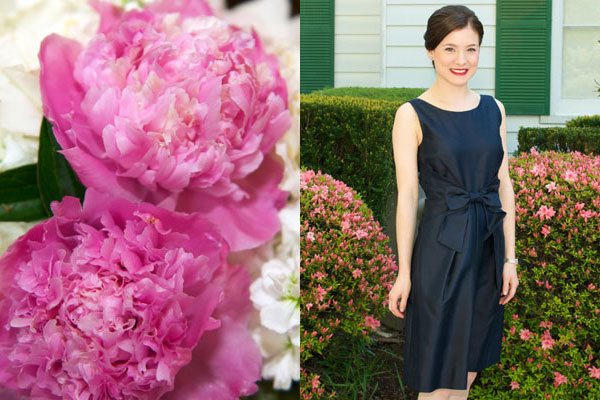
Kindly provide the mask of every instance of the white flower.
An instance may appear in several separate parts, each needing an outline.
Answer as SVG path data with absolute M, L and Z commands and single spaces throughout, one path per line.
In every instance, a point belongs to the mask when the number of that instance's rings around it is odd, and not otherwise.
M 24 234 L 31 228 L 39 222 L 2 222 L 0 225 L 0 257 L 6 250 L 16 239 Z
M 252 328 L 252 335 L 259 345 L 263 356 L 262 376 L 266 379 L 274 379 L 273 385 L 275 389 L 282 390 L 288 390 L 291 386 L 292 380 L 298 381 L 300 378 L 300 355 L 299 351 L 300 341 L 300 329 L 299 325 L 295 327 L 287 334 L 280 334 L 259 325 Z
M 53 32 L 85 42 L 93 36 L 99 22 L 99 16 L 85 0 L 55 0 L 51 1 L 39 0 L 9 0 L 1 2 L 0 11 L 0 65 L 0 171 L 35 162 L 37 158 L 37 138 L 43 116 L 39 83 L 39 61 L 37 57 L 41 42 L 45 36 Z
M 260 310 L 261 323 L 267 328 L 279 333 L 286 333 L 298 324 L 300 318 L 299 303 L 299 266 L 292 257 L 285 260 L 276 259 L 268 261 L 263 267 L 261 277 L 252 283 L 250 287 L 251 299 L 256 307 Z
M 299 335 L 300 319 L 299 297 L 300 293 L 300 280 L 299 261 L 291 257 L 283 260 L 279 259 L 270 260 L 263 265 L 261 277 L 254 281 L 250 287 L 250 297 L 259 313 L 259 318 L 254 317 L 250 327 L 254 338 L 260 346 L 263 358 L 262 376 L 266 379 L 274 379 L 273 385 L 275 389 L 289 389 L 292 380 L 299 380 L 299 353 L 300 339 Z

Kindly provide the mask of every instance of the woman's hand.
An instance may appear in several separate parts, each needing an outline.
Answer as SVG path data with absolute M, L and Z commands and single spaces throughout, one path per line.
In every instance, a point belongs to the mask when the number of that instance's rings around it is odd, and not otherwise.
M 411 282 L 409 273 L 403 274 L 401 273 L 396 280 L 389 294 L 389 299 L 388 306 L 390 311 L 397 317 L 404 318 L 404 312 L 406 308 L 408 297 L 410 293 L 411 287 Z
M 516 265 L 508 262 L 504 264 L 503 275 L 503 286 L 500 301 L 499 299 L 499 304 L 504 305 L 513 298 L 516 292 L 519 282 L 517 275 L 516 269 Z

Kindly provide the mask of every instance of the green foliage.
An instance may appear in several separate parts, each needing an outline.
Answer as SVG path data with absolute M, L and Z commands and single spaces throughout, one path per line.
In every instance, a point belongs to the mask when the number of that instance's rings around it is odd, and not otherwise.
M 9 170 L 0 174 L 0 221 L 34 221 L 43 219 L 47 216 L 41 201 L 37 184 L 36 164 L 31 164 Z
M 366 98 L 378 100 L 385 100 L 399 103 L 398 106 L 403 103 L 418 96 L 423 93 L 426 89 L 414 88 L 390 88 L 368 87 L 340 87 L 338 88 L 331 88 L 319 90 L 311 93 L 317 95 L 338 96 L 342 96 Z
M 328 96 L 311 94 L 301 96 L 301 161 L 303 166 L 309 169 L 319 170 L 345 182 L 359 192 L 381 225 L 386 225 L 386 200 L 394 190 L 396 183 L 392 143 L 392 131 L 395 113 L 401 102 L 359 98 Z
M 64 156 L 58 152 L 61 149 L 54 136 L 50 122 L 44 117 L 41 127 L 40 134 L 40 141 L 38 153 L 38 167 L 37 171 L 40 196 L 47 213 L 51 216 L 50 203 L 53 201 L 61 201 L 64 196 L 74 196 L 83 200 L 85 189 Z
M 544 152 L 539 154 L 535 152 L 510 160 L 510 174 L 514 185 L 516 201 L 516 254 L 522 262 L 518 268 L 519 284 L 516 295 L 506 306 L 502 356 L 500 364 L 482 371 L 477 384 L 471 390 L 470 398 L 477 399 L 600 399 L 600 379 L 593 377 L 597 373 L 600 378 L 600 325 L 598 321 L 600 314 L 600 191 L 600 156 L 593 157 L 579 153 Z
M 598 154 L 600 153 L 600 128 L 591 126 L 572 126 L 568 127 L 550 127 L 546 128 L 528 127 L 521 127 L 518 133 L 518 146 L 517 153 L 526 152 L 532 147 L 539 151 L 548 151 L 552 150 L 560 152 L 568 152 L 575 151 Z
M 595 127 L 600 128 L 600 115 L 593 115 L 589 116 L 583 116 L 577 117 L 566 122 L 566 127 Z
M 44 219 L 52 215 L 50 205 L 51 201 L 61 201 L 64 196 L 73 196 L 83 199 L 85 188 L 81 183 L 63 155 L 58 152 L 62 150 L 54 137 L 50 122 L 44 118 L 41 125 L 39 139 L 38 163 L 23 166 L 11 169 L 0 174 L 0 221 L 34 221 Z

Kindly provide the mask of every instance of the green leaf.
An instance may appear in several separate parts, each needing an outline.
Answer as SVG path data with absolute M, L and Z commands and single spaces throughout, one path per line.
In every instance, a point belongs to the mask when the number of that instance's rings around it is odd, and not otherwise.
M 47 216 L 41 201 L 37 184 L 36 164 L 30 164 L 6 171 L 0 174 L 0 221 L 33 221 L 46 218 Z
M 61 201 L 64 196 L 72 196 L 77 197 L 82 200 L 85 192 L 85 188 L 79 180 L 64 156 L 58 152 L 61 148 L 54 136 L 50 122 L 44 117 L 41 127 L 40 134 L 40 143 L 38 155 L 38 165 L 37 172 L 39 192 L 40 192 L 42 203 L 48 215 L 52 215 L 49 204 L 53 201 Z

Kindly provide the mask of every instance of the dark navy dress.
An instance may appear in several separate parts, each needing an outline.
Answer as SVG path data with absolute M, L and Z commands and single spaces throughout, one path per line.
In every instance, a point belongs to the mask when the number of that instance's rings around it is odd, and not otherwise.
M 426 195 L 425 208 L 418 228 L 411 261 L 411 289 L 406 308 L 403 383 L 420 392 L 430 392 L 439 388 L 454 389 L 467 389 L 467 371 L 478 371 L 499 362 L 503 329 L 504 305 L 498 304 L 501 292 L 504 249 L 503 219 L 506 214 L 501 207 L 498 172 L 504 155 L 499 129 L 501 122 L 501 112 L 492 96 L 482 94 L 478 106 L 471 110 L 454 112 L 441 109 L 423 100 L 416 98 L 410 101 L 419 118 L 423 138 L 418 150 L 419 181 Z

